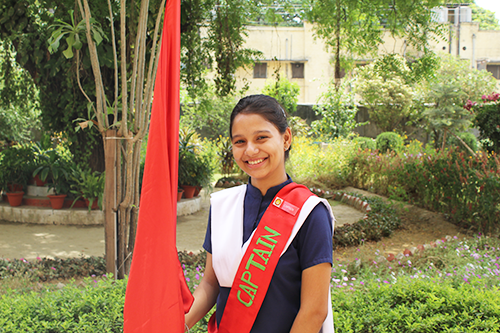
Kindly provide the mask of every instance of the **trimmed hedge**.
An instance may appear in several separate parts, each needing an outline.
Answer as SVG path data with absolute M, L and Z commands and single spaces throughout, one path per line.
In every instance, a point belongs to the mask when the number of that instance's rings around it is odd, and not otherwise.
M 380 134 L 379 134 L 376 139 L 376 147 L 380 152 L 384 153 L 388 151 L 398 151 L 402 149 L 404 145 L 404 141 L 402 137 L 396 133 L 392 132 L 384 132 Z
M 87 333 L 102 332 L 118 333 L 123 331 L 123 308 L 125 296 L 126 280 L 105 279 L 100 281 L 94 281 L 90 278 L 85 280 L 86 285 L 82 288 L 72 284 L 64 287 L 60 290 L 53 292 L 18 294 L 12 291 L 0 297 L 0 333 L 65 333 L 70 332 Z
M 500 332 L 500 294 L 498 288 L 486 289 L 475 287 L 469 284 L 454 285 L 445 281 L 436 282 L 429 280 L 421 280 L 408 277 L 399 277 L 397 283 L 388 284 L 383 282 L 368 284 L 363 289 L 351 291 L 334 291 L 332 302 L 336 333 L 351 332 L 443 332 Z
M 376 241 L 389 236 L 401 225 L 401 221 L 396 213 L 396 209 L 381 199 L 376 197 L 366 197 L 356 193 L 348 193 L 349 195 L 357 197 L 366 202 L 370 205 L 371 211 L 367 213 L 367 219 L 362 219 L 353 224 L 346 224 L 335 228 L 334 237 L 334 248 L 358 245 L 366 241 Z
M 363 150 L 366 149 L 376 150 L 376 143 L 374 139 L 367 137 L 357 137 L 352 140 L 352 141 L 357 144 L 357 147 Z

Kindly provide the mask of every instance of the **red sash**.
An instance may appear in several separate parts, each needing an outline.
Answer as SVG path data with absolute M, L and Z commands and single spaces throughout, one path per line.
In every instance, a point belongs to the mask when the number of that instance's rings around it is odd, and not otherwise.
M 215 312 L 211 317 L 208 326 L 208 333 L 249 333 L 265 297 L 271 280 L 281 254 L 289 239 L 302 207 L 306 200 L 313 195 L 305 186 L 294 183 L 290 183 L 281 189 L 266 210 L 253 236 L 238 268 L 225 308 L 218 330 L 216 325 Z

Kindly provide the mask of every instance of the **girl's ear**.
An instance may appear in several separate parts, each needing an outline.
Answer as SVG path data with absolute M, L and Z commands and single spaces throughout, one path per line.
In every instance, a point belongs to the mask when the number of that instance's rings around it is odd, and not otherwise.
M 288 127 L 285 131 L 284 136 L 283 134 L 284 144 L 285 150 L 286 150 L 291 146 L 292 140 L 292 135 L 290 127 Z

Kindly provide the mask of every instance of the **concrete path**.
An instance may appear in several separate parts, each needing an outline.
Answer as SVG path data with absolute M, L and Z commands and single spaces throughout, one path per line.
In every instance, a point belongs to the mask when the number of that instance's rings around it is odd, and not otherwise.
M 83 256 L 102 256 L 104 252 L 104 228 L 100 226 L 92 226 L 84 227 L 57 225 L 42 225 L 0 222 L 0 258 L 17 258 L 36 259 L 36 257 L 56 257 L 63 258 Z M 201 251 L 205 235 L 209 209 L 209 196 L 202 191 L 202 209 L 193 214 L 177 217 L 177 247 L 179 251 L 185 250 L 194 252 Z M 336 226 L 348 223 L 355 223 L 365 215 L 361 212 L 349 206 L 332 201 L 334 214 L 337 220 Z

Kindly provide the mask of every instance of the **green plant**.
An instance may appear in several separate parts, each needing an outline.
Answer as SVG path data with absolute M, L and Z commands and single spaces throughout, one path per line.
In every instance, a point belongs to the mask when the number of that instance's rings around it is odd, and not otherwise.
M 500 129 L 498 125 L 500 124 L 500 105 L 499 94 L 494 93 L 487 96 L 483 96 L 483 103 L 475 108 L 474 106 L 475 117 L 474 121 L 480 132 L 480 138 L 483 143 L 483 147 L 490 152 L 500 152 Z
M 217 152 L 219 159 L 221 167 L 221 171 L 223 175 L 228 176 L 232 173 L 235 165 L 232 150 L 232 143 L 230 137 L 224 137 L 220 136 L 217 142 L 218 151 Z
M 14 184 L 20 184 L 18 185 L 26 186 L 32 171 L 35 157 L 31 149 L 28 145 L 18 145 L 7 148 L 0 153 L 0 174 L 1 186 L 4 191 L 10 191 L 9 185 Z
M 88 208 L 90 212 L 93 203 L 97 200 L 99 207 L 102 207 L 102 203 L 104 188 L 105 179 L 104 174 L 96 171 L 92 171 L 89 169 L 83 169 L 79 166 L 75 166 L 71 171 L 71 175 L 70 176 L 73 182 L 71 185 L 71 193 L 75 195 L 76 197 L 73 203 L 74 204 L 79 198 L 83 198 L 89 200 Z
M 275 73 L 276 79 L 277 80 L 268 82 L 263 89 L 261 93 L 269 96 L 274 97 L 289 114 L 293 114 L 296 110 L 297 106 L 298 98 L 300 92 L 300 88 L 298 84 L 294 82 L 290 82 L 285 76 L 285 78 L 279 75 L 279 67 Z
M 312 132 L 315 136 L 321 136 L 330 140 L 340 137 L 344 137 L 352 133 L 354 129 L 358 126 L 364 125 L 364 123 L 357 123 L 355 118 L 358 110 L 354 99 L 355 95 L 350 89 L 351 82 L 345 79 L 339 87 L 336 87 L 335 83 L 331 81 L 326 92 L 320 96 L 318 103 L 314 108 L 315 113 L 322 118 L 312 122 L 311 126 Z
M 194 130 L 184 129 L 179 132 L 179 164 L 178 181 L 179 185 L 204 186 L 209 186 L 213 171 L 207 157 L 201 156 L 198 151 L 198 147 L 193 142 L 198 135 Z
M 55 195 L 62 194 L 66 194 L 69 192 L 68 175 L 69 164 L 61 157 L 55 149 L 51 149 L 37 156 L 41 165 L 33 171 L 33 176 L 34 178 L 37 174 L 43 182 L 49 179 L 48 184 L 49 189 L 53 189 Z
M 374 139 L 367 137 L 357 137 L 352 140 L 354 144 L 356 144 L 358 148 L 363 149 L 361 150 L 368 149 L 373 150 L 377 149 L 376 146 L 376 142 Z
M 404 144 L 404 140 L 403 139 L 399 134 L 392 132 L 385 132 L 380 134 L 379 134 L 376 139 L 376 150 L 377 148 L 380 152 L 393 151 L 400 151 Z
M 356 75 L 357 79 L 355 87 L 356 91 L 361 97 L 361 104 L 367 107 L 369 111 L 370 120 L 376 123 L 381 130 L 386 132 L 398 129 L 406 122 L 412 111 L 413 93 L 413 89 L 409 81 L 412 73 L 404 58 L 398 55 L 386 55 L 377 59 L 372 63 L 356 70 Z

